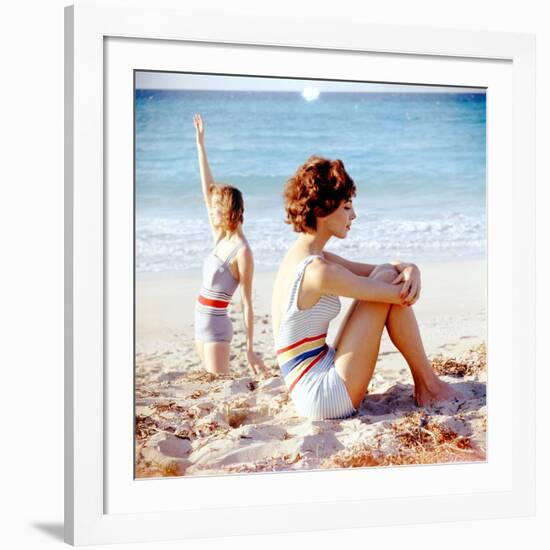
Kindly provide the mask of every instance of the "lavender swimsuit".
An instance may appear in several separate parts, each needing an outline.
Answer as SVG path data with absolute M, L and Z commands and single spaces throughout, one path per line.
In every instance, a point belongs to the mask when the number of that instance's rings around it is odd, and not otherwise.
M 203 265 L 202 280 L 202 285 L 195 307 L 195 338 L 203 343 L 214 342 L 231 342 L 233 332 L 232 323 L 228 313 L 228 307 L 232 297 L 239 283 L 233 276 L 229 268 L 229 264 L 243 244 L 239 242 L 223 262 L 213 251 L 207 257 Z

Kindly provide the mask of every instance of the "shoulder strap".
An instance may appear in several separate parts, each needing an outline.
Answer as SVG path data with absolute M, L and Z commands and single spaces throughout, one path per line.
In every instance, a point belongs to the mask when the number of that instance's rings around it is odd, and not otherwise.
M 225 265 L 229 264 L 236 255 L 239 249 L 243 246 L 243 242 L 239 242 L 232 250 L 226 258 L 224 262 Z
M 299 291 L 305 270 L 305 269 L 309 264 L 314 259 L 322 256 L 316 255 L 309 255 L 300 262 L 298 264 L 296 268 L 295 278 L 291 286 L 290 294 L 286 310 L 287 311 L 292 308 L 296 310 L 298 309 L 297 304 L 297 300 Z

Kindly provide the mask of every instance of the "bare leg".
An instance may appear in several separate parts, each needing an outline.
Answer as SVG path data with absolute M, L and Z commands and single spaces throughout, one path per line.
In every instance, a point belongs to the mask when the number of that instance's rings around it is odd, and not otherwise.
M 335 367 L 339 375 L 344 381 L 351 399 L 355 407 L 359 406 L 366 392 L 375 367 L 379 351 L 381 336 L 385 325 L 394 344 L 403 355 L 409 365 L 415 385 L 415 401 L 421 406 L 458 396 L 457 392 L 448 384 L 440 380 L 433 371 L 425 352 L 415 316 L 411 307 L 372 302 L 354 301 L 341 325 L 334 344 L 336 350 Z M 374 270 L 370 277 L 392 283 L 397 273 L 394 267 L 385 263 Z
M 433 371 L 429 360 L 426 355 L 415 316 L 412 307 L 393 305 L 387 317 L 386 326 L 389 335 L 393 343 L 402 354 L 409 365 L 415 386 L 414 396 L 419 407 L 460 396 L 451 385 L 441 381 Z
M 391 305 L 384 303 L 361 301 L 354 301 L 346 317 L 334 342 L 336 352 L 335 359 L 335 367 L 338 374 L 344 381 L 352 402 L 355 407 L 359 406 L 366 392 L 375 367 L 379 351 L 381 337 Z M 394 273 L 387 270 L 376 268 L 370 276 L 374 278 L 385 280 L 396 278 Z
M 229 374 L 230 370 L 230 343 L 226 342 L 203 343 L 197 340 L 196 343 L 197 353 L 198 353 L 204 368 L 209 372 L 216 374 Z
M 204 349 L 203 351 L 204 346 L 203 342 L 199 340 L 195 339 L 195 343 L 196 349 L 200 359 L 201 362 L 204 366 Z

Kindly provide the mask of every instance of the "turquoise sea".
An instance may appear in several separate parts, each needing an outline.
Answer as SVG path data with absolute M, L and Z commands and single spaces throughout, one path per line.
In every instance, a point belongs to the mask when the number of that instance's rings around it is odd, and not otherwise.
M 358 217 L 346 240 L 332 240 L 327 248 L 352 259 L 375 263 L 394 259 L 421 260 L 483 257 L 486 247 L 486 99 L 483 93 L 384 93 L 338 92 L 322 93 L 317 100 L 307 102 L 299 92 L 261 92 L 136 89 L 135 96 L 136 272 L 197 272 L 212 243 L 202 199 L 192 117 L 197 112 L 205 119 L 207 152 L 215 180 L 239 186 L 245 198 L 245 232 L 253 248 L 257 270 L 274 269 L 286 249 L 296 236 L 285 222 L 281 193 L 284 183 L 312 153 L 342 160 L 358 188 L 355 206 Z

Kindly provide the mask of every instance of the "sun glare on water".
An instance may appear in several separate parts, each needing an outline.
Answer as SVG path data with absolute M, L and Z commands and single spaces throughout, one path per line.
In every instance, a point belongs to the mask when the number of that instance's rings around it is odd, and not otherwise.
M 314 88 L 307 88 L 303 90 L 302 94 L 303 98 L 307 100 L 308 101 L 312 101 L 318 99 L 320 95 L 320 91 L 318 89 Z

